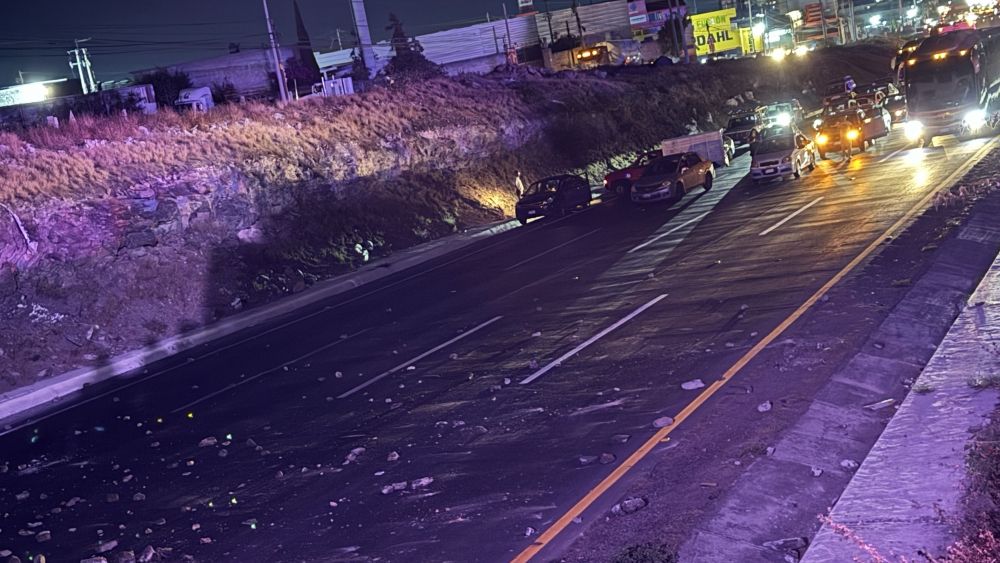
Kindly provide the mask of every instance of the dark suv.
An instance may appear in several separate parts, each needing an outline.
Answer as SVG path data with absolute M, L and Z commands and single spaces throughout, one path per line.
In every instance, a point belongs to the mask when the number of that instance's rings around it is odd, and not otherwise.
M 572 210 L 584 208 L 590 205 L 592 196 L 589 183 L 582 177 L 574 175 L 560 175 L 543 179 L 535 182 L 530 185 L 516 205 L 516 217 L 523 226 L 530 218 L 546 216 L 561 216 Z
M 763 125 L 760 111 L 754 111 L 732 116 L 730 118 L 723 135 L 730 137 L 736 145 L 751 144 L 755 139 Z

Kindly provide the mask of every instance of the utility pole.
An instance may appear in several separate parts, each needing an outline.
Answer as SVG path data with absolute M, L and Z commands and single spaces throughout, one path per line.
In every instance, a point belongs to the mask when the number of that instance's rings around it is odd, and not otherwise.
M 278 81 L 280 101 L 285 102 L 289 101 L 284 72 L 281 62 L 275 33 L 273 29 L 273 23 L 270 17 L 267 0 L 263 0 L 264 11 L 272 54 L 274 62 L 277 81 Z
M 336 36 L 339 50 L 343 50 L 343 45 L 341 35 L 341 31 L 338 27 L 336 30 Z
M 508 62 L 510 62 L 510 56 L 509 51 L 512 47 L 510 36 L 510 30 L 507 10 L 506 3 L 502 3 L 503 12 L 506 31 L 506 48 L 505 53 L 508 59 Z
M 819 0 L 820 5 L 821 9 L 820 10 L 821 20 L 823 39 L 823 44 L 826 45 L 827 44 L 828 36 L 827 24 L 825 12 L 825 5 L 823 0 Z
M 18 70 L 18 84 L 24 84 L 24 80 L 23 73 L 21 70 Z
M 90 62 L 85 49 L 80 49 L 80 43 L 92 40 L 90 37 L 85 39 L 77 39 L 74 41 L 75 45 L 75 49 L 66 52 L 74 59 L 69 62 L 70 69 L 76 69 L 78 76 L 80 80 L 82 93 L 85 94 L 96 92 L 96 87 Z
M 681 15 L 680 10 L 681 9 L 680 0 L 672 0 L 675 8 L 674 13 L 677 23 L 677 30 L 681 47 L 683 51 L 685 64 L 690 64 L 690 53 L 689 55 L 686 33 L 686 27 L 684 24 L 684 19 Z
M 545 0 L 545 6 L 546 18 L 548 27 L 549 35 L 549 42 L 550 44 L 555 41 L 554 31 L 552 25 L 552 16 L 551 12 L 549 8 L 549 0 Z
M 373 74 L 377 71 L 370 32 L 364 2 L 364 0 L 351 0 L 351 4 L 358 41 L 358 49 L 360 50 L 362 59 L 369 73 Z
M 507 3 L 505 2 L 500 6 L 503 6 L 503 24 L 506 29 L 507 27 L 507 48 L 509 49 L 511 48 L 510 39 L 510 22 L 507 18 Z
M 855 11 L 854 0 L 848 0 L 849 4 L 849 12 L 851 23 L 851 38 L 852 42 L 857 41 L 857 29 L 855 15 Z
M 86 69 L 88 80 L 89 78 L 90 89 L 91 93 L 98 91 L 98 87 L 94 76 L 92 67 L 87 49 L 83 47 L 82 51 L 82 55 L 83 63 Z
M 572 0 L 571 9 L 576 21 L 580 40 L 581 46 L 585 45 L 584 38 L 584 30 L 580 16 L 578 10 L 578 0 Z
M 681 40 L 678 36 L 678 29 L 674 22 L 674 18 L 676 14 L 673 13 L 674 7 L 674 0 L 668 0 L 668 10 L 670 13 L 670 17 L 665 20 L 665 25 L 669 27 L 670 35 L 673 47 L 677 51 L 678 57 L 680 54 L 679 50 L 680 48 Z M 661 32 L 662 34 L 662 27 Z

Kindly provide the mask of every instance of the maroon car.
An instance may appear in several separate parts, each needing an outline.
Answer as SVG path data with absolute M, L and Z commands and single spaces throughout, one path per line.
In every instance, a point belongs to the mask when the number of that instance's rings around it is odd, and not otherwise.
M 626 168 L 613 171 L 607 174 L 604 179 L 604 185 L 605 189 L 619 195 L 628 196 L 635 181 L 641 177 L 646 168 L 650 165 L 653 160 L 662 156 L 661 150 L 653 150 L 640 154 L 638 158 Z

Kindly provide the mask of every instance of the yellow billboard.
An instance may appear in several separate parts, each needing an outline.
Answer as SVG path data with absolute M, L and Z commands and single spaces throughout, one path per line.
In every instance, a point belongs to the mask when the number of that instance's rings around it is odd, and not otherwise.
M 709 55 L 739 48 L 741 45 L 739 33 L 730 21 L 737 17 L 735 8 L 690 15 L 697 56 Z
M 741 49 L 742 49 L 744 55 L 750 55 L 756 53 L 762 53 L 764 49 L 763 35 L 755 35 L 751 44 L 752 29 L 748 28 L 742 27 L 739 29 Z

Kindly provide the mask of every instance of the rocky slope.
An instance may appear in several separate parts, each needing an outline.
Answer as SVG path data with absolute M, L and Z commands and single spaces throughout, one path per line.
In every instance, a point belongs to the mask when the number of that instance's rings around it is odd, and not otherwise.
M 609 161 L 696 126 L 705 129 L 723 124 L 726 101 L 751 92 L 763 99 L 795 95 L 808 101 L 814 94 L 809 88 L 849 72 L 861 81 L 885 76 L 891 51 L 886 47 L 868 45 L 851 50 L 830 49 L 780 63 L 764 58 L 692 66 L 650 67 L 547 76 L 521 69 L 488 77 L 466 76 L 387 88 L 348 98 L 301 102 L 281 108 L 256 105 L 223 107 L 207 115 L 179 116 L 167 113 L 148 118 L 80 119 L 64 128 L 0 134 L 0 388 L 0 392 L 112 356 L 292 292 L 399 249 L 508 216 L 513 209 L 513 172 L 519 167 L 529 179 L 567 170 L 589 171 L 595 180 Z

